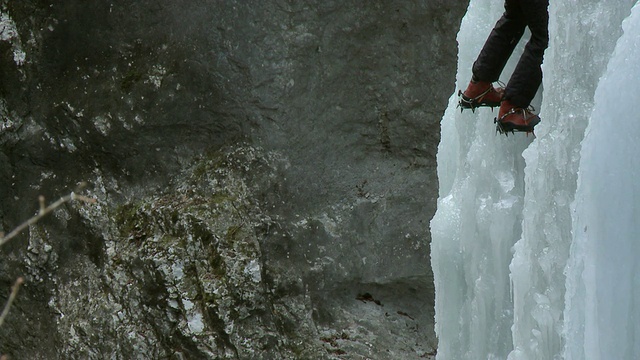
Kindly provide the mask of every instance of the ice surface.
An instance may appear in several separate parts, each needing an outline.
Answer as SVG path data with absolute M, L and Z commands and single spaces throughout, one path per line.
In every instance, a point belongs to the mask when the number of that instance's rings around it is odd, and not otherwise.
M 640 359 L 640 341 L 635 336 L 640 318 L 640 276 L 634 258 L 638 258 L 639 214 L 633 180 L 639 178 L 640 166 L 633 155 L 640 145 L 640 132 L 634 130 L 640 120 L 633 110 L 640 90 L 628 84 L 640 77 L 638 69 L 640 25 L 638 5 L 630 17 L 635 0 L 573 0 L 550 2 L 550 46 L 545 55 L 543 89 L 534 102 L 541 110 L 542 123 L 536 128 L 536 139 L 520 134 L 507 137 L 494 135 L 493 113 L 487 108 L 462 113 L 456 108 L 457 96 L 453 95 L 442 121 L 442 138 L 438 154 L 440 193 L 437 212 L 432 221 L 432 261 L 436 291 L 436 332 L 439 338 L 438 359 Z M 459 50 L 457 87 L 464 89 L 471 76 L 471 66 L 491 29 L 503 11 L 502 1 L 472 0 L 458 35 Z M 520 43 L 501 79 L 506 82 L 522 48 Z
M 565 354 L 565 359 L 640 359 L 640 185 L 640 159 L 638 155 L 640 140 L 640 116 L 636 110 L 640 85 L 636 80 L 640 77 L 640 5 L 636 5 L 623 24 L 624 33 L 618 42 L 604 75 L 600 81 L 595 94 L 595 105 L 582 147 L 573 223 L 573 243 L 571 247 L 571 260 L 567 268 L 567 305 L 565 311 L 567 344 Z

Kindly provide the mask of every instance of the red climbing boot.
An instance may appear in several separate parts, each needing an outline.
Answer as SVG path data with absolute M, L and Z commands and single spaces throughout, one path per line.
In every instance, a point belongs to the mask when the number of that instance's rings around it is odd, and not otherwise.
M 517 131 L 522 132 L 533 132 L 534 128 L 540 121 L 540 117 L 532 112 L 533 108 L 526 108 L 516 107 L 507 100 L 504 100 L 500 106 L 499 115 L 495 120 L 497 127 L 497 131 L 504 134 Z
M 499 106 L 503 96 L 504 90 L 502 87 L 496 88 L 493 87 L 492 83 L 483 81 L 475 81 L 471 80 L 465 92 L 459 91 L 458 95 L 460 96 L 459 105 L 463 111 L 465 109 L 470 109 L 474 111 L 477 107 L 485 106 L 493 108 Z

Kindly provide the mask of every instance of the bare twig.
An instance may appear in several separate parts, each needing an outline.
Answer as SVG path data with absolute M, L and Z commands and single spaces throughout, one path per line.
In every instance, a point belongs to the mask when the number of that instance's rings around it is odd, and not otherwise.
M 68 195 L 61 198 L 47 207 L 45 205 L 45 198 L 42 196 L 39 197 L 39 210 L 37 214 L 17 227 L 5 236 L 3 233 L 0 233 L 0 247 L 16 236 L 25 229 L 56 209 L 65 203 L 77 200 L 88 203 L 96 203 L 95 199 L 80 195 L 78 195 L 73 192 Z M 24 282 L 24 278 L 20 277 L 16 280 L 13 286 L 8 300 L 0 314 L 0 327 L 2 326 L 17 295 L 19 288 Z M 0 360 L 5 360 L 7 359 L 5 355 L 1 355 Z
M 35 223 L 48 214 L 65 203 L 76 200 L 88 203 L 94 203 L 97 201 L 95 199 L 80 195 L 78 195 L 73 192 L 68 195 L 64 196 L 55 202 L 46 207 L 45 208 L 44 197 L 41 196 L 39 199 L 40 207 L 38 214 L 37 214 L 28 220 L 17 227 L 5 236 L 0 237 L 0 247 L 31 225 L 35 224 Z
M 0 327 L 2 326 L 4 322 L 6 317 L 8 314 L 11 306 L 17 295 L 18 291 L 24 280 L 22 277 L 19 277 L 14 284 L 12 288 L 12 290 L 8 300 L 4 307 L 3 311 L 0 315 Z

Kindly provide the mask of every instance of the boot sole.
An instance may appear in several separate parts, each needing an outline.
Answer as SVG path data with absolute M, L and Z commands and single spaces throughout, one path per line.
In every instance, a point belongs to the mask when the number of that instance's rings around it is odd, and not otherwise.
M 507 122 L 504 123 L 497 120 L 497 118 L 494 118 L 494 123 L 496 123 L 496 131 L 507 136 L 509 132 L 511 133 L 520 132 L 533 133 L 535 126 L 541 121 L 539 117 L 536 116 L 535 118 L 531 119 L 528 125 L 522 126 Z
M 500 106 L 500 101 L 496 102 L 483 102 L 485 101 L 478 102 L 471 98 L 466 97 L 460 90 L 458 94 L 460 98 L 458 105 L 461 109 L 461 111 L 465 109 L 470 109 L 473 111 L 479 107 L 491 107 L 492 109 Z

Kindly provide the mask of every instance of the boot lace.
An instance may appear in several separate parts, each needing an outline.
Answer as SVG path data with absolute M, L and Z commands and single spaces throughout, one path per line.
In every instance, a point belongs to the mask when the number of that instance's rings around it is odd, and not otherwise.
M 527 106 L 529 107 L 523 108 L 515 107 L 511 109 L 498 119 L 501 123 L 504 119 L 510 115 L 515 114 L 522 112 L 522 114 L 525 124 L 529 125 L 528 124 L 530 119 L 534 117 L 535 108 L 531 105 Z
M 479 101 L 481 100 L 488 94 L 492 91 L 498 92 L 496 88 L 493 85 L 494 83 L 498 85 L 499 87 L 504 89 L 506 86 L 502 81 L 498 80 L 495 82 L 490 84 L 488 88 L 482 93 L 476 97 L 471 100 L 475 101 Z

